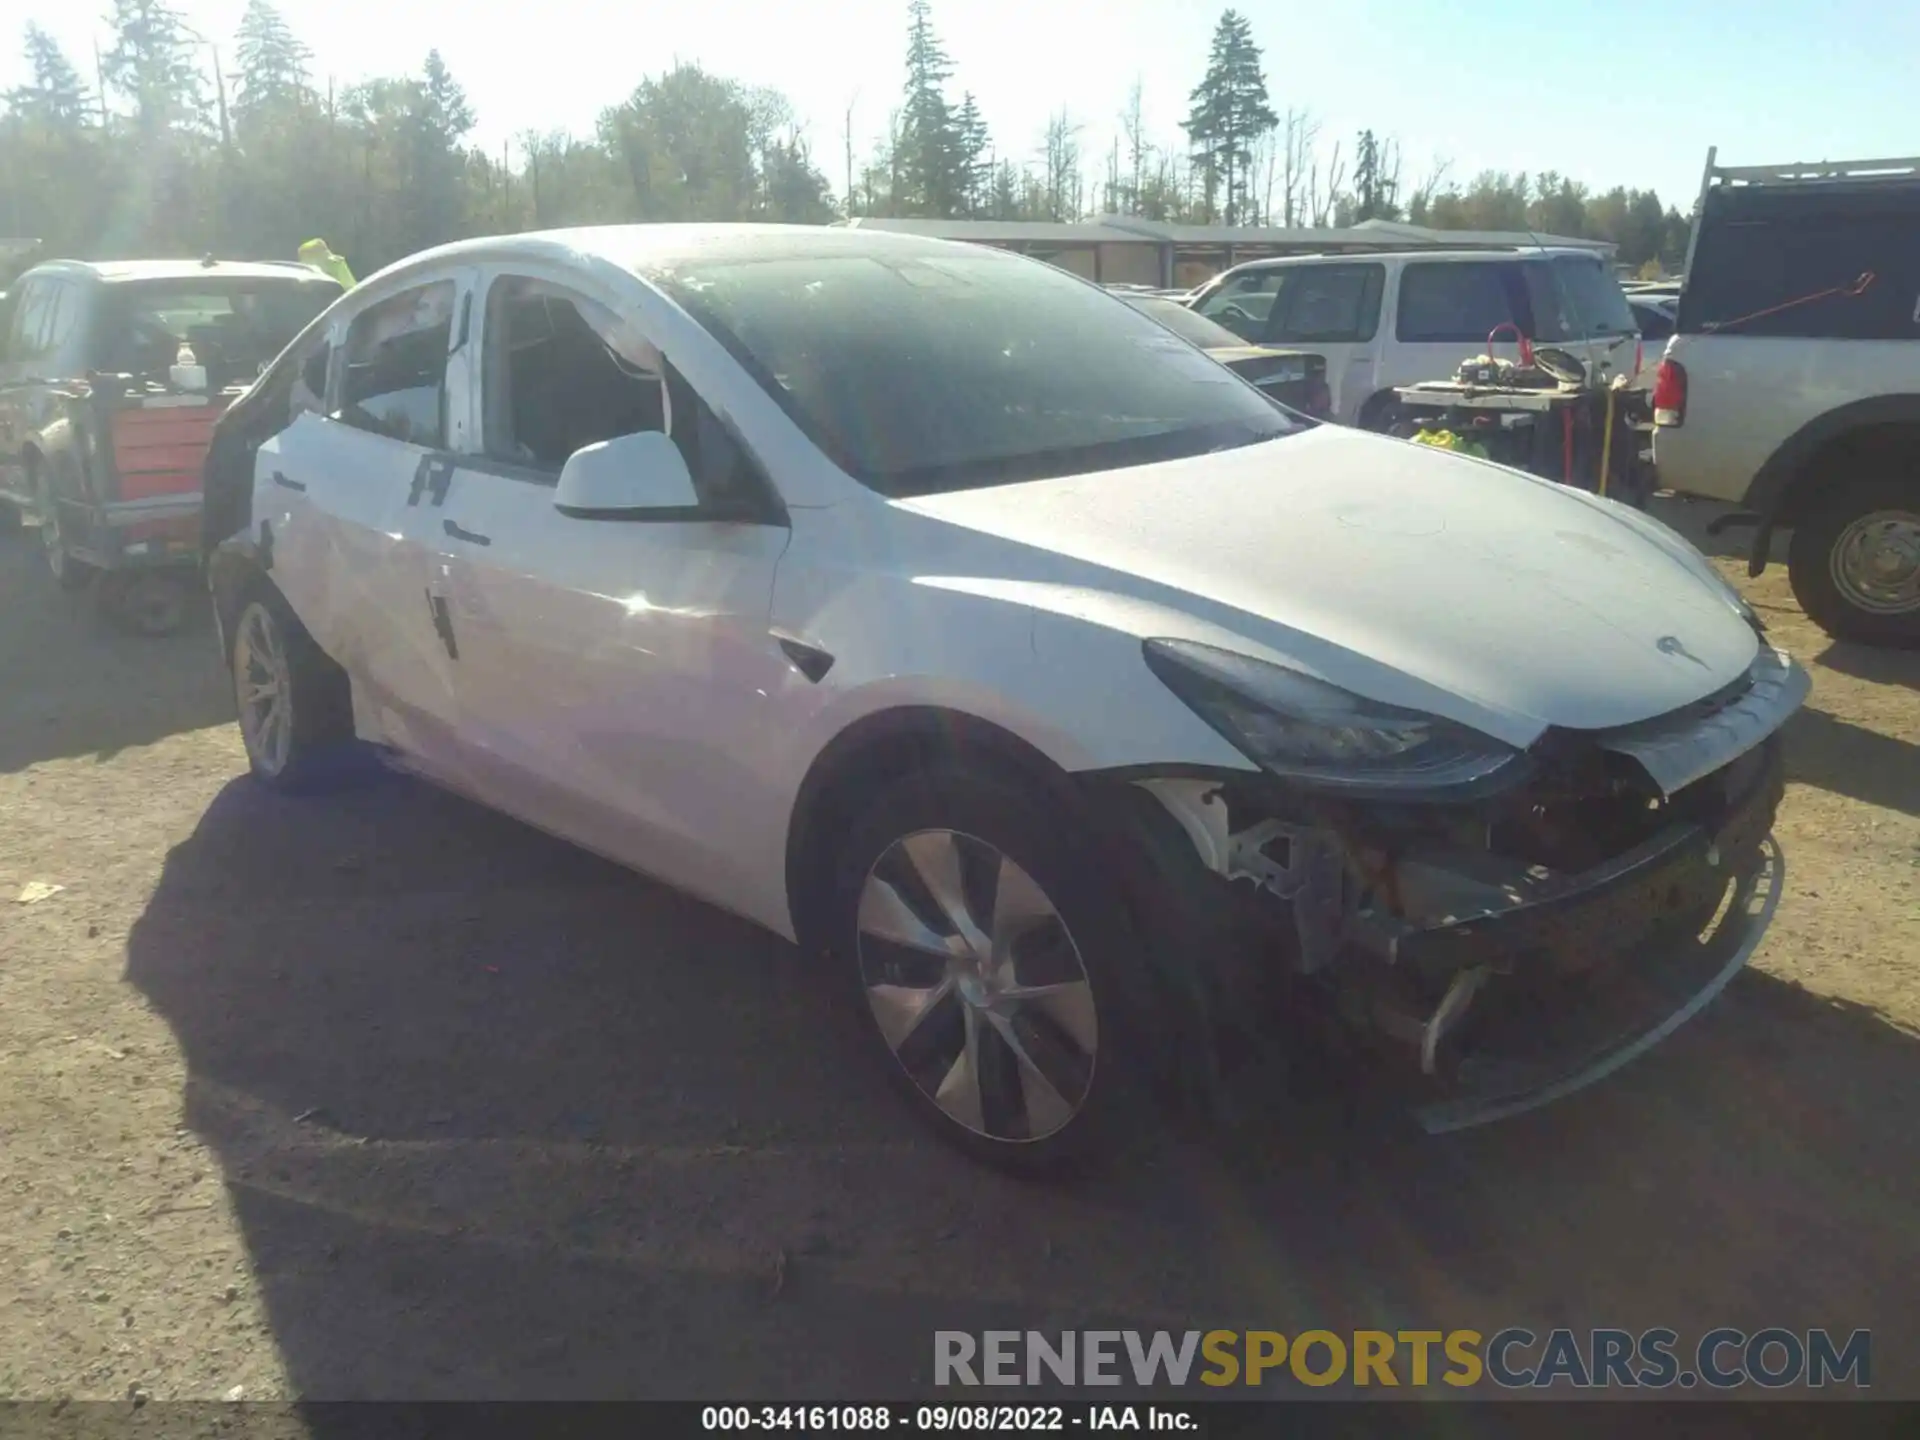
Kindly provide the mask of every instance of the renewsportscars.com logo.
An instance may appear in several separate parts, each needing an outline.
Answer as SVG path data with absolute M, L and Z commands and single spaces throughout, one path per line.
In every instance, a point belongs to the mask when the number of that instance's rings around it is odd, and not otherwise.
M 936 1331 L 933 1339 L 936 1385 L 1187 1386 L 1257 1386 L 1278 1382 L 1309 1386 L 1472 1387 L 1488 1382 L 1503 1388 L 1712 1388 L 1871 1385 L 1871 1331 L 1854 1330 L 1838 1343 L 1826 1329 L 1710 1329 L 1688 1348 L 1674 1330 L 1554 1329 L 1543 1336 L 1512 1326 L 1487 1336 L 1474 1330 L 1328 1331 L 1153 1331 Z

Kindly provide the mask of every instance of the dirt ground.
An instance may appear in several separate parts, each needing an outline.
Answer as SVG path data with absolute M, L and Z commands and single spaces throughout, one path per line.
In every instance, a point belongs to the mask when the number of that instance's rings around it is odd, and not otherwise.
M 397 779 L 299 803 L 249 783 L 209 625 L 160 643 L 123 638 L 40 574 L 30 534 L 0 539 L 0 1396 L 497 1397 L 876 1397 L 924 1393 L 936 1328 L 1535 1328 L 1871 1327 L 1876 1394 L 1920 1396 L 1920 1124 L 1920 659 L 1831 646 L 1801 618 L 1779 569 L 1747 587 L 1779 639 L 1814 668 L 1814 696 L 1791 730 L 1784 901 L 1756 965 L 1669 1043 L 1604 1084 L 1544 1111 L 1442 1140 L 1374 1130 L 1312 1105 L 1274 1099 L 1243 1132 L 1180 1143 L 1126 1176 L 1064 1189 L 1021 1185 L 979 1170 L 927 1141 L 840 1043 L 824 985 L 791 947 L 505 820 Z M 35 881 L 64 888 L 32 903 L 15 899 Z

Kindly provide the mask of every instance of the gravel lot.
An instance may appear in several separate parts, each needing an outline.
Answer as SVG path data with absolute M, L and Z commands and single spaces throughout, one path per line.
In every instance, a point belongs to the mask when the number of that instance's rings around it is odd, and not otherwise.
M 1133 1326 L 1189 1328 L 1671 1326 L 1689 1338 L 1714 1325 L 1873 1327 L 1876 1394 L 1920 1396 L 1913 1283 L 1920 1257 L 1920 659 L 1832 647 L 1800 617 L 1778 569 L 1748 587 L 1780 639 L 1815 668 L 1814 698 L 1791 730 L 1785 900 L 1758 962 L 1703 1016 L 1616 1079 L 1543 1112 L 1440 1141 L 1348 1122 L 1334 1105 L 1271 1098 L 1234 1134 L 1186 1140 L 1126 1177 L 1055 1190 L 1003 1181 L 933 1147 L 852 1060 L 811 963 L 782 943 L 508 821 L 397 779 L 305 803 L 274 798 L 248 781 L 209 625 L 160 643 L 125 639 L 40 574 L 31 533 L 0 539 L 0 1394 L 13 1397 L 370 1397 L 907 1396 L 929 1383 L 934 1328 Z M 34 881 L 65 888 L 30 904 L 15 899 Z

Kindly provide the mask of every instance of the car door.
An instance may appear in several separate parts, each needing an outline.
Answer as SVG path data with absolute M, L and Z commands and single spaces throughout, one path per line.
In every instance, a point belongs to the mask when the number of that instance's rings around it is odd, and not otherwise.
M 29 277 L 11 292 L 8 323 L 0 341 L 0 491 L 24 503 L 30 503 L 22 461 L 23 434 L 23 382 L 36 348 L 36 337 L 51 284 Z
M 742 858 L 713 844 L 712 806 L 729 792 L 728 775 L 766 752 L 773 694 L 791 667 L 768 635 L 774 568 L 789 536 L 777 498 L 730 424 L 686 386 L 665 356 L 627 320 L 615 350 L 603 337 L 623 328 L 620 298 L 527 271 L 490 276 L 480 332 L 481 416 L 474 453 L 460 456 L 438 518 L 442 585 L 457 657 L 454 668 L 472 788 L 481 799 L 683 888 L 723 901 L 743 885 Z M 703 500 L 697 513 L 630 519 L 571 519 L 554 508 L 558 475 L 567 455 L 586 444 L 645 429 L 665 429 L 687 457 Z
M 6 343 L 4 368 L 0 368 L 0 488 L 29 507 L 36 502 L 24 462 L 26 447 L 35 440 L 39 408 L 39 392 L 45 388 L 44 362 L 50 350 L 62 286 L 56 279 L 45 275 L 29 278 L 21 285 Z
M 1279 347 L 1308 349 L 1324 355 L 1334 418 L 1349 425 L 1355 422 L 1364 403 L 1375 392 L 1380 350 L 1378 331 L 1387 268 L 1380 262 L 1319 262 L 1285 268 L 1288 278 L 1271 310 L 1261 341 Z
M 418 766 L 457 784 L 459 772 L 452 662 L 429 583 L 436 551 L 421 539 L 430 524 L 421 502 L 443 492 L 450 459 L 470 420 L 464 359 L 472 273 L 463 270 L 440 273 L 339 318 L 324 336 L 324 362 L 317 349 L 302 387 L 310 400 L 287 428 L 261 447 L 256 463 L 254 515 L 269 527 L 273 578 L 315 639 L 354 678 L 356 709 L 363 726 Z M 309 408 L 322 370 L 326 378 L 322 408 Z

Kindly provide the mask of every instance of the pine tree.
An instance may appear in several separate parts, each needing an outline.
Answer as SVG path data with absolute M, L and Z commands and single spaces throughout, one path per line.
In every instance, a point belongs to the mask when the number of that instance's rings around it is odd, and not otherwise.
M 1352 221 L 1356 223 L 1372 219 L 1398 220 L 1401 213 L 1397 197 L 1399 188 L 1399 165 L 1392 140 L 1383 145 L 1370 129 L 1361 132 L 1357 140 L 1353 172 Z
M 794 138 L 770 140 L 763 153 L 763 184 L 769 218 L 782 222 L 824 224 L 834 216 L 826 178 L 812 163 L 808 149 L 803 141 Z
M 85 125 L 91 112 L 91 97 L 76 71 L 52 37 L 39 26 L 30 22 L 25 31 L 25 52 L 32 83 L 7 92 L 6 104 L 17 118 L 55 130 L 75 130 Z
M 899 184 L 895 205 L 906 213 L 947 218 L 955 213 L 959 190 L 956 124 L 942 87 L 952 72 L 951 62 L 932 27 L 930 0 L 910 0 L 907 79 L 898 150 Z
M 1210 219 L 1216 190 L 1224 183 L 1224 218 L 1228 225 L 1241 222 L 1250 185 L 1251 143 L 1277 126 L 1279 118 L 1270 107 L 1259 47 L 1253 41 L 1250 22 L 1231 8 L 1223 13 L 1214 33 L 1207 71 L 1190 96 L 1192 108 L 1183 126 L 1194 146 L 1193 157 L 1202 167 Z
M 282 14 L 266 0 L 250 0 L 236 33 L 239 67 L 234 105 L 235 119 L 241 126 L 271 110 L 289 110 L 308 100 L 312 94 L 309 68 L 312 54 L 296 36 Z
M 989 155 L 991 137 L 973 94 L 966 92 L 954 123 L 954 137 L 957 160 L 957 187 L 960 214 L 970 216 L 982 214 L 989 202 L 992 176 Z
M 206 121 L 205 80 L 193 53 L 198 40 L 179 13 L 160 0 L 114 0 L 108 23 L 115 39 L 101 62 L 106 85 L 132 104 L 138 132 L 149 140 L 171 129 L 205 129 Z
M 421 79 L 412 83 L 403 123 L 405 173 L 411 248 L 424 248 L 458 236 L 464 228 L 466 156 L 461 144 L 476 120 L 462 89 L 452 77 L 437 49 L 432 49 L 424 62 Z

